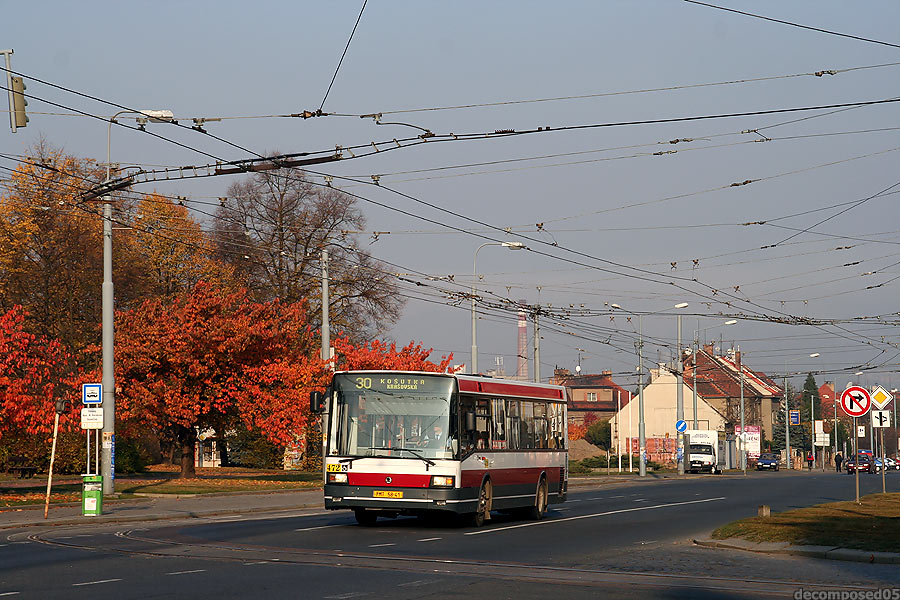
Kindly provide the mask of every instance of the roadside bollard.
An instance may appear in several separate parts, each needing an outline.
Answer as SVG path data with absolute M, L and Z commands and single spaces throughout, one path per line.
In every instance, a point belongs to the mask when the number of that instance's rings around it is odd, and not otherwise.
M 769 505 L 760 505 L 758 508 L 758 516 L 761 517 L 770 517 L 771 515 L 771 510 Z

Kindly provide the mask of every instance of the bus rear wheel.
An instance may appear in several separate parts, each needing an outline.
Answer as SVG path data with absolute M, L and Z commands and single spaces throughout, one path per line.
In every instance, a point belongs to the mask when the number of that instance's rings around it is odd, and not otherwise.
M 548 491 L 546 479 L 542 477 L 537 488 L 534 505 L 527 510 L 526 514 L 527 518 L 534 520 L 541 520 L 544 516 L 547 510 L 548 502 Z
M 355 518 L 358 524 L 364 526 L 373 526 L 376 522 L 377 518 L 377 514 L 373 511 L 368 511 L 363 508 L 358 508 L 354 510 Z
M 481 527 L 490 517 L 490 513 L 492 501 L 492 483 L 488 480 L 482 484 L 479 494 L 478 504 L 475 512 L 470 516 L 471 524 L 475 527 Z

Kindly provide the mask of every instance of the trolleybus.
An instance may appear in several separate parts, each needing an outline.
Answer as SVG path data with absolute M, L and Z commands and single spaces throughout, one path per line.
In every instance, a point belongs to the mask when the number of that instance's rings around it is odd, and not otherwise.
M 550 503 L 564 502 L 567 491 L 567 436 L 566 395 L 564 387 L 470 375 L 388 371 L 347 371 L 335 373 L 327 392 L 311 392 L 312 412 L 323 414 L 325 488 L 324 499 L 326 509 L 351 509 L 360 525 L 373 525 L 379 516 L 394 517 L 401 514 L 457 513 L 480 527 L 493 510 L 518 513 L 528 518 L 541 519 Z

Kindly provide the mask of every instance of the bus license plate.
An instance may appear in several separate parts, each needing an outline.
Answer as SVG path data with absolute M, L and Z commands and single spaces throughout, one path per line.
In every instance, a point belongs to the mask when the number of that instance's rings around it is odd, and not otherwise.
M 348 464 L 335 464 L 331 463 L 333 464 L 328 464 L 326 468 L 327 472 L 348 472 Z
M 373 497 L 378 498 L 403 498 L 403 491 L 381 490 L 375 490 L 373 493 Z

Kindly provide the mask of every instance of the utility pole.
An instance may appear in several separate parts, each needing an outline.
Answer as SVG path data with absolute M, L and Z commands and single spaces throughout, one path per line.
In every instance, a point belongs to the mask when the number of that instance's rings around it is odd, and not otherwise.
M 323 361 L 327 361 L 331 358 L 330 353 L 329 303 L 329 285 L 328 262 L 328 251 L 324 247 L 321 252 L 322 292 L 322 316 L 321 339 L 321 356 Z
M 682 317 L 679 313 L 677 316 L 677 344 L 676 349 L 677 355 L 675 364 L 676 370 L 676 420 L 680 421 L 684 419 L 683 393 L 683 370 L 684 366 L 683 357 L 683 353 L 681 348 L 682 330 Z M 684 433 L 680 430 L 675 433 L 677 438 L 676 445 L 677 471 L 679 475 L 683 475 L 685 471 L 684 448 Z
M 539 384 L 541 380 L 540 371 L 540 328 L 539 321 L 540 305 L 536 306 L 533 314 L 534 330 L 534 365 L 533 372 L 534 370 L 533 381 Z
M 742 364 L 742 358 L 739 345 L 737 348 L 737 359 L 740 381 L 740 410 L 741 432 L 741 467 L 745 476 L 746 474 L 747 460 L 746 443 L 745 408 L 744 393 L 744 380 Z
M 646 477 L 646 443 L 644 413 L 643 384 L 643 352 L 642 329 L 642 315 L 639 315 L 639 340 L 638 344 L 639 364 L 639 421 L 638 425 L 639 443 L 639 477 Z
M 14 133 L 17 131 L 15 115 L 15 103 L 13 89 L 11 67 L 11 56 L 14 52 L 13 48 L 6 50 L 0 50 L 0 54 L 3 54 L 5 58 L 6 80 L 6 87 L 8 91 L 8 96 L 9 114 L 11 131 Z
M 785 430 L 785 440 L 786 462 L 786 467 L 789 471 L 791 467 L 790 430 L 789 405 L 789 396 L 787 384 L 787 364 L 785 364 L 784 385 L 784 396 L 785 408 L 784 412 L 785 424 L 784 422 Z

